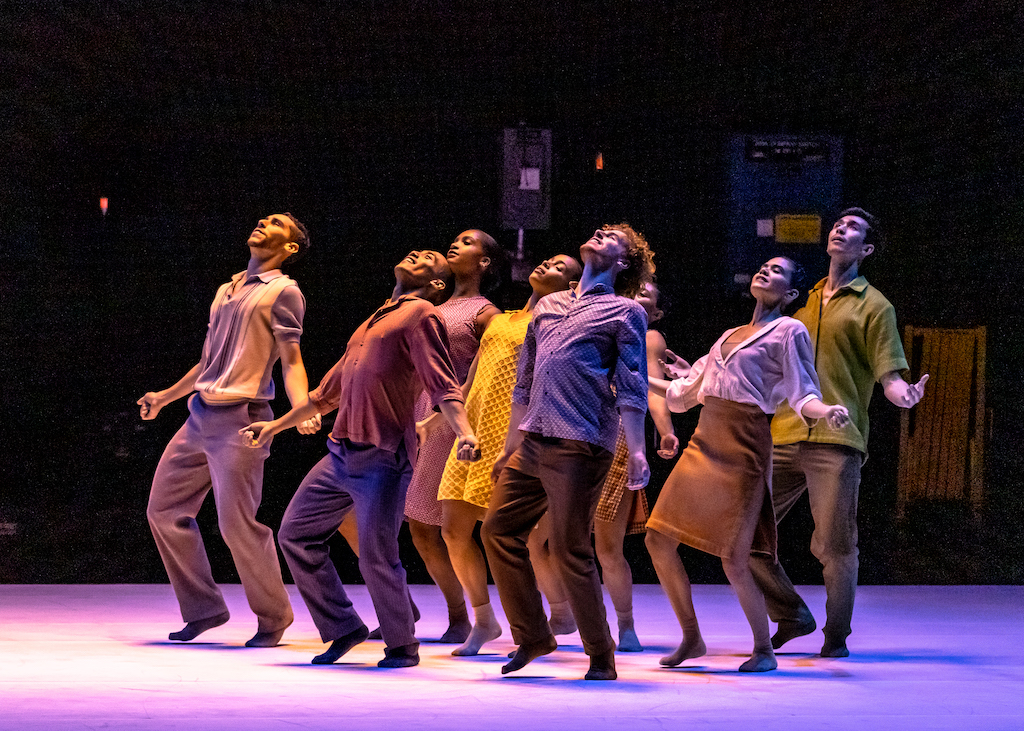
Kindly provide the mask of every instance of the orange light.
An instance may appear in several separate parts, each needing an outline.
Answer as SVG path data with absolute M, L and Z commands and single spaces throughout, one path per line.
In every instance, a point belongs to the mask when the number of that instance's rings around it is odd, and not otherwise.
M 108 197 L 100 197 L 100 205 L 101 213 L 105 216 L 108 210 Z
M 595 160 L 595 169 L 599 171 L 603 171 L 603 153 L 599 151 L 596 153 Z

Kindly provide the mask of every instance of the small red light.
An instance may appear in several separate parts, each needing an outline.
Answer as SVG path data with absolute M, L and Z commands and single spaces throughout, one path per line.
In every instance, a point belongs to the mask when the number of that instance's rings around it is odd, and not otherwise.
M 100 205 L 101 213 L 105 216 L 108 211 L 108 204 L 109 202 L 107 197 L 100 197 Z
M 603 170 L 603 153 L 599 151 L 596 155 L 595 160 L 595 169 L 599 171 Z

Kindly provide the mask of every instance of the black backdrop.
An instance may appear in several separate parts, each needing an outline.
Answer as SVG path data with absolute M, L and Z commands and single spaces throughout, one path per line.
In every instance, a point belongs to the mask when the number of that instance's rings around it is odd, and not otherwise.
M 165 580 L 143 516 L 149 481 L 163 446 L 184 418 L 183 403 L 143 425 L 133 401 L 145 391 L 169 386 L 197 360 L 215 287 L 245 265 L 244 238 L 260 215 L 292 210 L 310 228 L 314 249 L 295 274 L 309 301 L 303 350 L 313 382 L 336 360 L 350 331 L 390 292 L 391 267 L 410 247 L 442 247 L 463 227 L 482 227 L 511 248 L 515 234 L 497 229 L 500 129 L 522 123 L 554 130 L 553 228 L 526 236 L 532 259 L 577 248 L 596 225 L 626 219 L 645 233 L 658 253 L 659 279 L 675 304 L 663 327 L 672 348 L 697 356 L 725 329 L 747 317 L 749 304 L 723 286 L 726 209 L 723 143 L 731 133 L 830 133 L 845 138 L 845 199 L 879 213 L 888 224 L 890 248 L 866 271 L 895 304 L 902 324 L 989 327 L 989 402 L 994 414 L 988 451 L 987 507 L 977 523 L 956 503 L 919 507 L 900 524 L 893 519 L 899 414 L 878 395 L 873 410 L 872 452 L 861 489 L 862 583 L 1021 582 L 1020 420 L 1021 314 L 1016 302 L 1022 249 L 1022 10 L 1014 1 L 956 10 L 917 0 L 903 3 L 687 2 L 351 2 L 329 9 L 310 2 L 4 3 L 0 15 L 6 38 L 0 50 L 0 210 L 3 214 L 3 455 L 0 459 L 0 582 L 140 582 Z M 276 529 L 291 492 L 323 450 L 323 438 L 280 437 L 267 468 L 263 519 Z M 797 582 L 821 578 L 807 550 L 810 525 L 805 505 L 784 526 L 782 549 Z M 235 578 L 209 506 L 201 517 L 219 579 Z M 715 561 L 693 553 L 685 557 L 696 581 L 723 580 Z M 638 538 L 627 547 L 639 580 L 655 580 Z M 407 563 L 413 580 L 429 580 L 410 549 Z M 354 563 L 339 550 L 346 579 L 356 580 Z M 696 418 L 682 415 L 676 429 L 686 438 Z M 656 486 L 668 472 L 652 453 Z M 605 171 L 592 170 L 595 151 L 603 151 Z M 99 214 L 99 196 L 110 199 L 108 216 Z

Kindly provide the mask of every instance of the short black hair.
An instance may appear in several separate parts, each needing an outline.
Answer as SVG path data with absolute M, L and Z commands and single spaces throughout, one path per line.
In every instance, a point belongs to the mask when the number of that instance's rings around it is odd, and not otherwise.
M 797 289 L 799 294 L 792 302 L 783 308 L 783 312 L 792 311 L 796 309 L 803 298 L 805 288 L 807 284 L 807 276 L 806 271 L 802 265 L 797 261 L 788 256 L 783 255 L 779 257 L 791 263 L 791 271 L 789 284 L 791 289 Z M 860 215 L 858 214 L 845 214 L 848 215 Z
M 476 229 L 480 235 L 481 247 L 485 256 L 489 258 L 490 262 L 481 279 L 480 291 L 483 295 L 494 298 L 509 279 L 511 265 L 509 255 L 496 241 L 492 236 L 480 229 Z
M 846 216 L 857 216 L 865 220 L 868 224 L 868 228 L 865 234 L 864 243 L 872 245 L 876 254 L 881 253 L 884 248 L 885 242 L 883 231 L 879 219 L 875 216 L 864 209 L 859 207 L 850 207 L 840 212 L 836 220 L 840 219 Z
M 285 264 L 290 266 L 295 264 L 300 260 L 305 257 L 310 247 L 310 238 L 307 230 L 304 224 L 297 219 L 292 213 L 286 212 L 284 215 L 290 219 L 294 226 L 298 234 L 294 242 L 298 245 L 298 250 L 292 254 L 285 260 Z

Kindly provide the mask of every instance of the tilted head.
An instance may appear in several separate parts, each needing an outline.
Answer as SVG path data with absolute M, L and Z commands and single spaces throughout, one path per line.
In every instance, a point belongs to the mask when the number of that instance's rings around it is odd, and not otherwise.
M 568 289 L 571 283 L 578 281 L 582 273 L 582 265 L 573 257 L 563 254 L 559 254 L 546 260 L 536 267 L 528 278 L 534 292 L 541 296 Z

